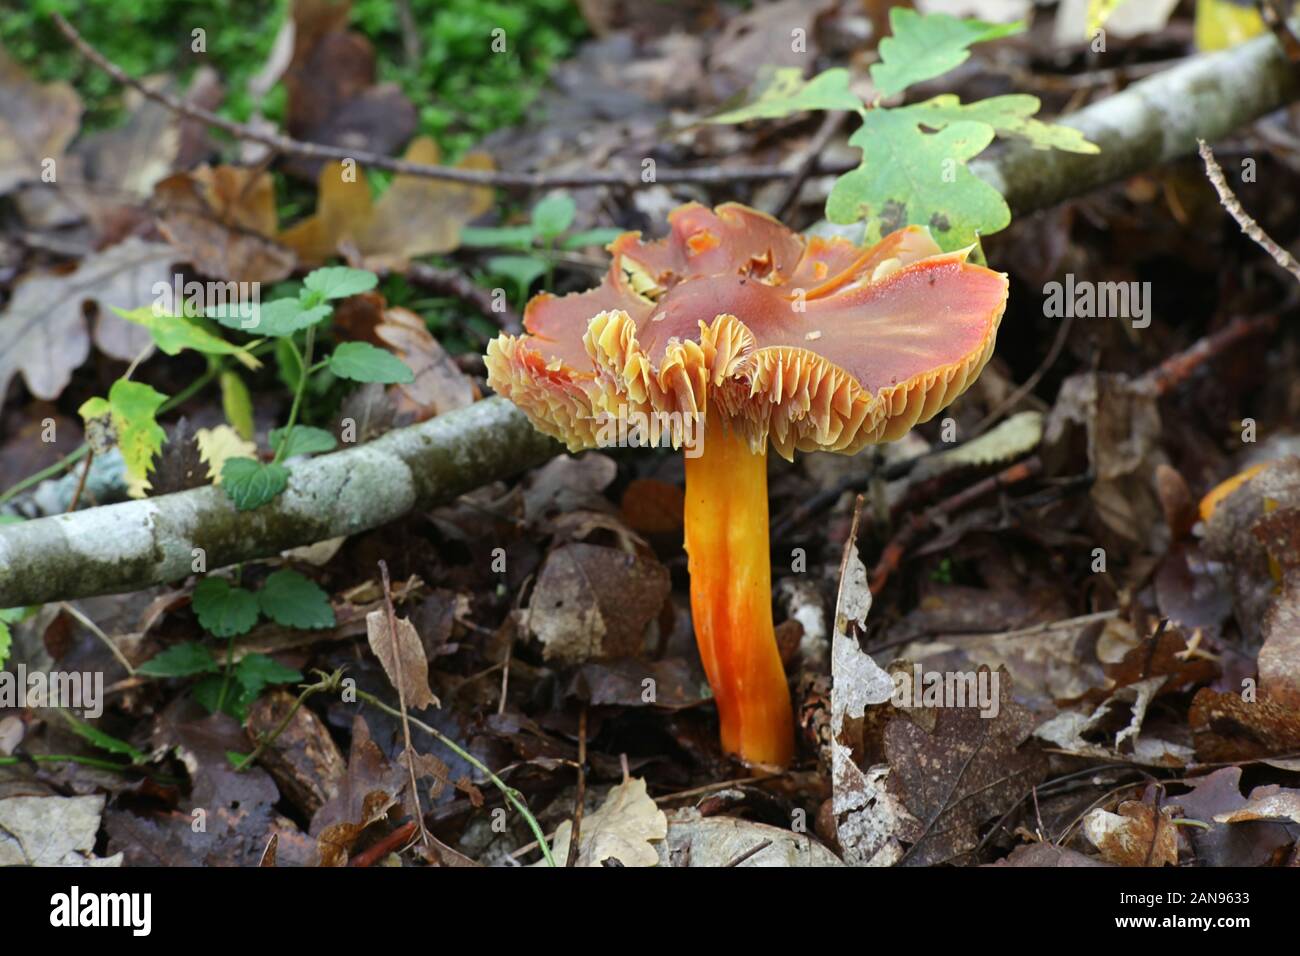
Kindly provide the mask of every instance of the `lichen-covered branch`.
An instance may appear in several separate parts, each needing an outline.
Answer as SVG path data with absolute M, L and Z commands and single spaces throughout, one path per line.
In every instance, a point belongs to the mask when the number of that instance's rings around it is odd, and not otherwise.
M 289 489 L 272 503 L 252 511 L 238 512 L 219 488 L 211 487 L 95 508 L 0 527 L 0 607 L 13 607 L 76 597 L 135 590 L 192 574 L 199 548 L 208 570 L 276 554 L 289 548 L 376 527 L 421 507 L 427 507 L 538 464 L 558 453 L 560 445 L 536 432 L 521 412 L 504 399 L 492 398 L 421 424 L 397 430 L 364 445 L 293 464 Z
M 1015 215 L 1032 212 L 1196 151 L 1198 138 L 1213 142 L 1300 96 L 1300 70 L 1290 63 L 1273 34 L 1265 34 L 1234 48 L 1217 53 L 1194 57 L 1182 64 L 1137 82 L 1126 90 L 1061 119 L 1061 123 L 1078 129 L 1101 149 L 1099 154 L 1087 155 L 1015 145 L 986 160 L 972 161 L 971 170 L 1002 192 Z

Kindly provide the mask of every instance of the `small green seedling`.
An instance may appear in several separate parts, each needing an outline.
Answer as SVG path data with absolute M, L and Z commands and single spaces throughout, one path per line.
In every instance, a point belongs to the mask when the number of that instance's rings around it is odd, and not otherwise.
M 576 214 L 576 203 L 565 193 L 552 193 L 534 205 L 529 224 L 504 227 L 468 227 L 461 231 L 461 245 L 467 247 L 518 249 L 523 254 L 494 256 L 487 261 L 487 270 L 513 282 L 518 302 L 526 299 L 533 284 L 542 276 L 546 276 L 546 287 L 551 287 L 557 250 L 572 251 L 592 246 L 603 246 L 617 238 L 624 230 L 603 228 L 569 233 Z

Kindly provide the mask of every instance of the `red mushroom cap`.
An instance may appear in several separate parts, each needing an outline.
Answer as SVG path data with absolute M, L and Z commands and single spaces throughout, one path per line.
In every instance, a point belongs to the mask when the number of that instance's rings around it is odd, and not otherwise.
M 501 335 L 489 344 L 486 357 L 489 385 L 521 407 L 539 429 L 561 440 L 572 450 L 594 447 L 608 419 L 634 413 L 723 414 L 757 451 L 768 441 L 787 459 L 798 449 L 853 453 L 870 443 L 895 439 L 947 406 L 973 382 L 990 356 L 1008 292 L 1005 275 L 967 262 L 969 250 L 943 254 L 924 229 L 909 226 L 865 250 L 841 239 L 804 238 L 763 213 L 730 203 L 713 211 L 692 202 L 672 212 L 668 238 L 644 244 L 637 233 L 625 233 L 608 247 L 613 260 L 602 284 L 589 291 L 558 297 L 543 293 L 533 298 L 525 311 L 523 336 Z

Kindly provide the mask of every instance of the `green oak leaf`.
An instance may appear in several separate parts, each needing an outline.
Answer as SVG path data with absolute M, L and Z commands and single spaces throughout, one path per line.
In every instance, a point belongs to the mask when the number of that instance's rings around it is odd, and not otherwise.
M 265 463 L 249 458 L 238 457 L 227 459 L 223 466 L 221 485 L 238 510 L 252 510 L 271 501 L 287 488 L 289 472 L 286 467 L 278 463 Z
M 552 193 L 537 203 L 532 210 L 531 217 L 532 228 L 544 239 L 554 239 L 568 229 L 576 216 L 576 204 L 572 197 L 564 193 Z
M 281 453 L 281 444 L 286 442 L 285 428 L 277 428 L 270 431 L 269 439 L 271 446 L 282 459 L 294 457 L 299 455 L 319 453 L 331 451 L 338 445 L 334 435 L 324 429 L 308 426 L 296 425 L 288 436 L 287 447 Z
M 143 664 L 137 668 L 137 673 L 160 678 L 185 677 L 203 673 L 213 673 L 219 671 L 219 666 L 207 649 L 201 645 L 190 641 L 172 646 Z
M 918 124 L 938 131 L 951 123 L 971 121 L 986 123 L 1002 136 L 1015 136 L 1026 140 L 1036 149 L 1055 149 L 1084 154 L 1098 154 L 1100 148 L 1085 139 L 1081 131 L 1067 126 L 1048 124 L 1034 118 L 1041 105 L 1037 97 L 1025 94 L 1004 95 L 964 104 L 955 95 L 944 94 L 922 102 L 894 110 L 896 114 L 900 113 L 912 116 Z
M 258 601 L 253 593 L 243 588 L 233 586 L 224 577 L 208 577 L 199 582 L 192 595 L 192 605 L 201 626 L 216 637 L 233 637 L 250 631 L 258 619 Z
M 373 272 L 345 267 L 327 267 L 314 270 L 304 278 L 303 283 L 305 288 L 320 295 L 325 301 L 344 298 L 371 290 L 377 285 L 378 278 Z
M 328 359 L 328 369 L 338 377 L 361 382 L 399 383 L 406 384 L 414 381 L 414 372 L 392 353 L 365 342 L 347 342 L 338 346 Z
M 922 15 L 904 7 L 893 7 L 890 11 L 891 36 L 882 39 L 879 45 L 880 62 L 871 66 L 870 73 L 878 92 L 884 96 L 891 96 L 916 83 L 942 75 L 966 61 L 970 55 L 969 47 L 976 43 L 1001 38 L 1023 31 L 1025 23 L 996 24 L 974 19 L 959 19 L 943 14 Z
M 79 407 L 79 414 L 89 424 L 94 420 L 108 419 L 116 443 L 121 451 L 128 474 L 139 479 L 144 478 L 156 453 L 160 450 L 166 438 L 165 431 L 156 423 L 155 416 L 167 397 L 146 384 L 118 378 L 112 385 L 107 399 L 96 397 L 88 400 Z
M 326 592 L 308 578 L 292 570 L 282 569 L 270 575 L 257 596 L 263 614 L 282 626 L 306 629 L 317 629 L 335 626 L 335 617 Z
M 806 81 L 798 67 L 775 69 L 753 101 L 744 106 L 709 117 L 706 122 L 718 124 L 739 123 L 754 119 L 778 118 L 809 110 L 838 110 L 861 111 L 863 103 L 849 88 L 850 73 L 844 68 L 831 68 Z
M 964 161 L 980 153 L 991 141 L 995 132 L 989 124 L 965 121 L 948 124 L 938 132 L 926 133 L 907 110 L 874 109 L 867 112 L 862 125 L 848 141 L 863 150 L 862 165 L 841 177 L 835 184 L 826 203 L 826 217 L 835 223 L 878 222 L 883 235 L 910 224 L 925 225 L 943 250 L 961 249 L 976 242 L 978 237 L 1001 230 L 1010 223 L 1010 211 L 999 192 L 970 172 Z

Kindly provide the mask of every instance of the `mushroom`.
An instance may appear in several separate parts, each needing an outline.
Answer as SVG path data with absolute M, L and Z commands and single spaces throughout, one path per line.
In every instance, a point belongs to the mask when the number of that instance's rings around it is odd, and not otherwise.
M 610 444 L 614 435 L 654 440 L 657 432 L 686 454 L 685 544 L 689 559 L 692 614 L 699 651 L 718 708 L 723 748 L 750 764 L 785 766 L 793 758 L 793 724 L 788 684 L 775 641 L 771 605 L 766 446 L 789 460 L 795 450 L 855 453 L 868 444 L 897 439 L 944 408 L 975 380 L 990 356 L 1008 292 L 1005 275 L 967 262 L 970 249 L 943 254 L 924 228 L 908 226 L 864 250 L 843 239 L 804 238 L 765 214 L 734 203 L 710 209 L 691 202 L 669 215 L 670 235 L 660 242 L 642 242 L 638 233 L 624 233 L 608 247 L 613 261 L 599 287 L 561 297 L 540 293 L 526 307 L 523 336 L 501 335 L 488 344 L 486 359 L 489 386 L 521 407 L 538 429 L 561 440 L 572 451 Z

